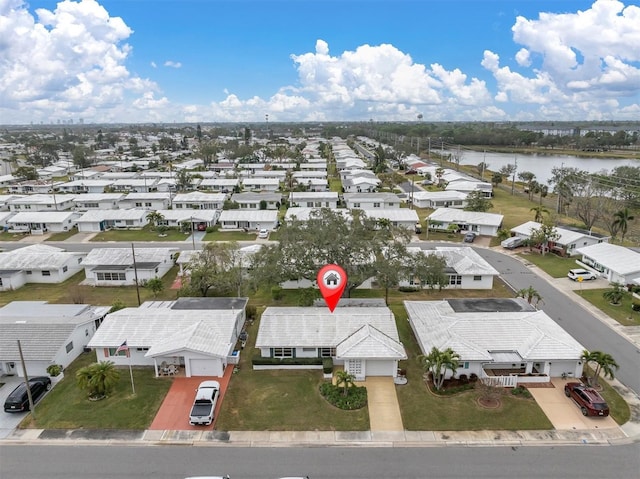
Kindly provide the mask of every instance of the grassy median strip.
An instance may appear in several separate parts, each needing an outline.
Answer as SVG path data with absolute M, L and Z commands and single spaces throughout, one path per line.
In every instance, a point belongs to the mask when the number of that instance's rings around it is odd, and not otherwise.
M 80 389 L 76 384 L 75 375 L 77 370 L 96 361 L 96 356 L 94 352 L 82 354 L 64 373 L 64 377 L 36 407 L 36 419 L 35 423 L 29 414 L 20 426 L 50 429 L 146 429 L 152 422 L 172 382 L 171 378 L 155 378 L 151 367 L 133 368 L 134 383 L 136 394 L 132 395 L 132 387 L 128 368 L 120 368 L 120 379 L 115 389 L 106 399 L 98 401 L 89 401 L 86 391 Z

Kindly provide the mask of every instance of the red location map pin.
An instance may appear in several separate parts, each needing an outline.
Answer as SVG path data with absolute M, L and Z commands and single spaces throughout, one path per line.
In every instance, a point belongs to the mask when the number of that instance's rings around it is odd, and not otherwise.
M 345 288 L 347 281 L 347 276 L 344 270 L 339 266 L 335 264 L 328 264 L 319 271 L 317 277 L 317 283 L 321 293 L 330 311 L 333 312 L 336 307 Z

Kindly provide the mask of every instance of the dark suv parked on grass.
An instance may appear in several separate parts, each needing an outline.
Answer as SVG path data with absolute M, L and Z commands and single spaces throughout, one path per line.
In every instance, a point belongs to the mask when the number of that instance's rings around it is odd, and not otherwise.
M 609 416 L 609 406 L 599 393 L 595 389 L 578 382 L 569 382 L 564 386 L 565 395 L 573 400 L 578 406 L 584 416 Z
M 22 382 L 10 393 L 5 402 L 4 407 L 4 412 L 21 412 L 29 410 L 29 404 L 27 391 L 25 383 Z M 35 377 L 28 380 L 29 381 L 32 397 L 34 403 L 44 395 L 46 391 L 51 390 L 51 379 L 48 377 Z

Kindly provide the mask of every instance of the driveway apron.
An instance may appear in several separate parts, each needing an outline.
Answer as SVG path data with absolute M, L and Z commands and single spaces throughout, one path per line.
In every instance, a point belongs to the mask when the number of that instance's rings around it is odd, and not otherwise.
M 579 407 L 569 398 L 564 395 L 564 384 L 574 380 L 563 380 L 559 378 L 552 379 L 553 388 L 530 388 L 528 389 L 540 407 L 551 422 L 553 426 L 556 430 L 581 430 L 619 428 L 616 422 L 610 417 L 587 417 L 583 416 Z
M 395 431 L 404 431 L 403 424 L 396 392 L 396 387 L 391 377 L 367 377 L 365 381 L 358 385 L 363 385 L 367 388 L 369 416 L 370 420 L 370 429 L 372 432 Z
M 228 365 L 225 370 L 223 377 L 179 377 L 173 378 L 173 383 L 159 409 L 149 429 L 154 430 L 213 430 L 234 368 L 234 365 Z M 194 426 L 189 424 L 189 415 L 195 396 L 195 392 L 200 383 L 207 380 L 216 380 L 220 382 L 220 396 L 217 401 L 214 420 L 212 424 L 208 426 Z M 166 380 L 169 378 L 158 378 L 158 380 Z

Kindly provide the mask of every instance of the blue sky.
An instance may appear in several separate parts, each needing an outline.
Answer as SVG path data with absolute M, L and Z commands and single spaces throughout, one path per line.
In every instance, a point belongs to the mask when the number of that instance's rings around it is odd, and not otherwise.
M 0 124 L 61 121 L 110 122 L 190 122 L 263 121 L 268 114 L 270 121 L 415 120 L 418 114 L 431 121 L 582 120 L 640 120 L 640 7 L 638 1 L 436 0 L 85 0 L 57 2 L 46 0 L 0 0 Z

